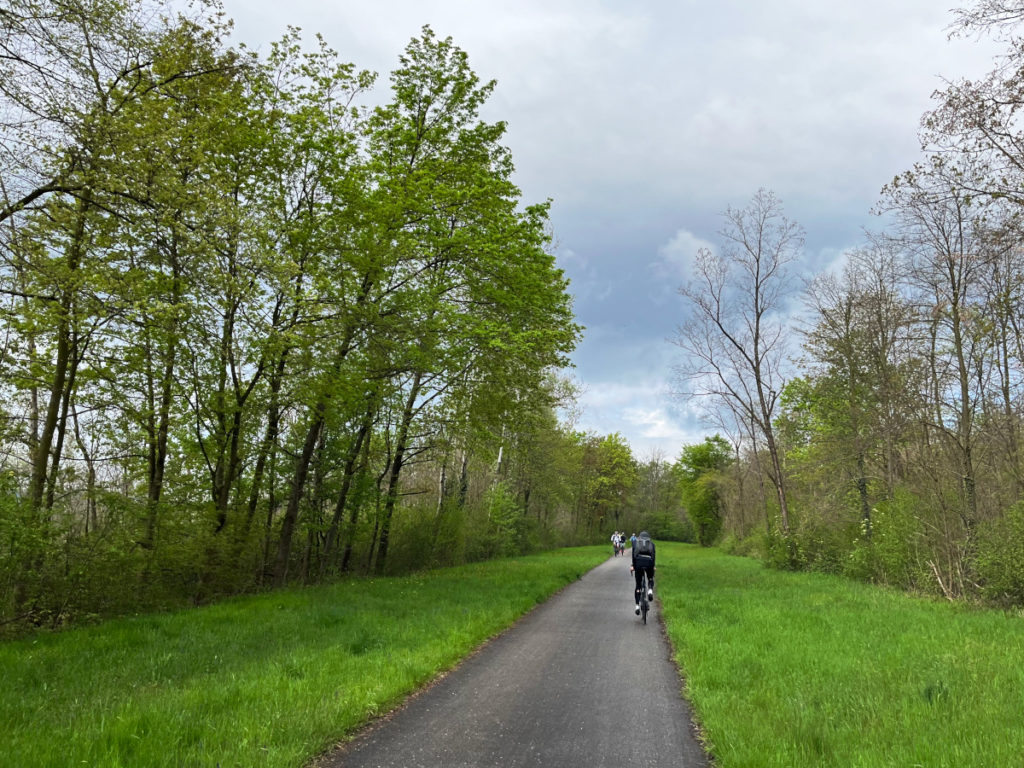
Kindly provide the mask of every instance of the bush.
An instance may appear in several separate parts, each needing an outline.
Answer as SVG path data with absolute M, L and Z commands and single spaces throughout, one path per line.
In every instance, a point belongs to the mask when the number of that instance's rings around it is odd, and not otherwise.
M 792 536 L 794 540 L 797 559 L 794 565 L 803 570 L 835 574 L 842 573 L 844 566 L 844 562 L 851 547 L 851 537 L 843 525 L 828 522 L 820 517 L 813 520 L 802 522 Z
M 884 581 L 884 569 L 877 549 L 870 540 L 863 536 L 855 540 L 843 569 L 843 575 L 852 579 L 871 583 Z
M 728 533 L 723 537 L 718 546 L 724 553 L 733 555 L 760 559 L 764 559 L 764 536 L 750 535 L 744 538 L 739 538 L 735 533 Z
M 797 539 L 791 534 L 787 536 L 777 529 L 773 529 L 770 533 L 765 533 L 764 544 L 764 562 L 766 566 L 780 570 L 801 570 L 804 566 L 806 561 Z
M 846 575 L 863 580 L 887 584 L 904 589 L 930 591 L 934 590 L 934 581 L 926 566 L 928 548 L 921 521 L 922 501 L 907 491 L 898 489 L 892 498 L 879 503 L 872 511 L 871 537 L 864 529 L 854 542 L 843 571 Z
M 466 556 L 468 561 L 477 561 L 510 556 L 526 551 L 529 544 L 528 528 L 523 513 L 512 492 L 505 483 L 498 483 L 483 496 L 481 513 L 474 514 L 467 537 Z
M 988 601 L 1007 607 L 1024 605 L 1024 502 L 1018 502 L 1000 518 L 979 526 L 976 545 L 976 552 L 974 565 L 983 597 Z
M 435 554 L 432 546 L 433 532 L 438 524 L 435 511 L 428 506 L 412 504 L 398 508 L 393 519 L 386 568 L 387 575 L 399 575 L 426 568 L 433 564 Z

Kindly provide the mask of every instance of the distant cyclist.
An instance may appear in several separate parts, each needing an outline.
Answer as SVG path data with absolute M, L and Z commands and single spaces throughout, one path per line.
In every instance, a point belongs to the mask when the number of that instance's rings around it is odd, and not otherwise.
M 635 578 L 635 612 L 638 616 L 641 611 L 640 605 L 642 580 L 645 574 L 647 579 L 647 598 L 650 602 L 653 598 L 654 575 L 655 565 L 655 546 L 647 531 L 642 531 L 632 542 L 632 564 L 630 569 Z

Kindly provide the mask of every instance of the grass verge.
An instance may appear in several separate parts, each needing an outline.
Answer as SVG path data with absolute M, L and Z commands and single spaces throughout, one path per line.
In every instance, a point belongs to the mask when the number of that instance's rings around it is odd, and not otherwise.
M 182 766 L 299 767 L 375 716 L 385 712 L 534 606 L 608 557 L 606 546 L 578 548 L 430 572 L 410 577 L 351 581 L 328 587 L 286 591 L 229 601 L 193 611 L 140 617 L 0 644 L 0 765 L 26 767 L 80 765 L 118 767 Z
M 754 561 L 694 547 L 659 543 L 658 582 L 664 616 L 680 667 L 686 672 L 686 690 L 718 768 L 800 768 L 813 766 L 958 768 L 1024 765 L 1024 619 L 1004 613 L 930 601 L 839 578 L 767 570 Z

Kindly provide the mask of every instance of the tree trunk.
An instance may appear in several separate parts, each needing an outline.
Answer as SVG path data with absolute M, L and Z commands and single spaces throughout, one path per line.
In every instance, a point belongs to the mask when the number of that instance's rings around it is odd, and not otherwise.
M 309 468 L 325 421 L 326 399 L 324 395 L 313 409 L 313 416 L 308 428 L 302 451 L 296 459 L 287 509 L 284 516 L 275 567 L 274 579 L 276 586 L 283 586 L 286 582 L 293 535 L 298 516 Z
M 77 411 L 72 407 L 72 420 L 75 437 L 87 469 L 87 486 L 86 501 L 87 505 L 85 523 L 85 533 L 96 532 L 98 527 L 98 516 L 96 498 L 96 474 L 95 463 L 81 433 Z
M 271 547 L 274 518 L 277 506 L 276 460 L 277 456 L 277 446 L 272 443 L 270 447 L 269 466 L 269 473 L 270 481 L 268 485 L 267 512 L 265 521 L 262 563 L 260 573 L 260 584 L 264 583 L 270 575 Z
M 370 416 L 362 422 L 346 458 L 342 483 L 324 545 L 324 551 L 319 574 L 321 580 L 325 577 L 335 551 L 340 527 L 359 456 L 362 451 L 362 447 L 370 428 Z
M 863 451 L 858 451 L 857 458 L 858 477 L 856 483 L 860 500 L 864 533 L 866 539 L 869 543 L 872 538 L 872 526 L 871 509 L 868 496 L 868 486 L 865 468 L 865 457 Z
M 401 419 L 389 476 L 384 512 L 381 524 L 380 537 L 375 567 L 376 573 L 383 573 L 385 568 L 390 536 L 390 529 L 398 494 L 400 474 L 403 466 L 409 430 L 414 412 L 416 398 L 418 397 L 421 383 L 421 373 L 417 372 L 414 377 Z
M 71 347 L 69 369 L 67 377 L 67 385 L 64 389 L 61 400 L 60 414 L 56 430 L 56 440 L 53 451 L 53 458 L 47 482 L 45 508 L 48 512 L 53 507 L 59 467 L 66 435 L 68 414 L 75 386 L 78 368 L 84 354 L 84 350 L 79 351 L 79 341 L 77 331 L 72 330 Z
M 238 547 L 242 545 L 249 535 L 258 505 L 267 463 L 277 441 L 280 421 L 280 390 L 282 385 L 287 349 L 282 353 L 270 382 L 270 398 L 267 425 L 258 453 L 253 475 L 245 520 L 239 534 Z M 236 554 L 241 550 L 236 548 Z
M 361 482 L 357 489 L 356 497 L 350 505 L 349 518 L 346 525 L 345 546 L 340 568 L 344 572 L 349 570 L 360 509 L 363 503 L 365 478 L 368 472 L 369 464 L 369 454 L 372 437 L 368 435 L 363 444 L 362 453 L 356 474 L 361 478 Z
M 51 381 L 48 404 L 39 439 L 32 457 L 32 468 L 29 486 L 29 500 L 33 509 L 39 510 L 43 505 L 46 482 L 49 475 L 50 458 L 72 360 L 72 337 L 75 289 L 73 285 L 69 285 L 62 292 L 60 303 L 60 315 L 57 325 L 56 357 Z M 72 276 L 78 274 L 85 247 L 85 221 L 89 209 L 88 194 L 78 199 L 74 229 L 66 253 L 66 264 L 68 272 Z M 54 472 L 59 464 L 60 456 L 53 456 Z
M 952 305 L 952 315 L 954 350 L 956 358 L 960 393 L 960 407 L 957 416 L 957 446 L 959 450 L 963 482 L 964 506 L 962 515 L 968 538 L 972 536 L 977 519 L 977 510 L 975 486 L 976 480 L 973 462 L 973 414 L 970 389 L 970 374 L 964 348 L 963 327 L 959 297 L 959 291 L 953 291 L 954 301 Z
M 145 537 L 146 545 L 151 547 L 154 542 L 158 510 L 162 493 L 168 450 L 170 411 L 174 392 L 173 388 L 179 340 L 178 321 L 176 317 L 171 323 L 163 352 L 164 364 L 160 375 L 159 388 L 159 400 L 151 402 L 155 423 L 150 436 L 149 467 L 149 480 L 147 492 L 147 527 Z M 172 287 L 171 302 L 174 307 L 180 302 L 182 290 L 180 265 L 176 243 L 172 242 L 171 251 Z
M 460 509 L 464 509 L 466 505 L 468 494 L 468 450 L 463 450 L 460 472 L 458 499 L 458 504 Z

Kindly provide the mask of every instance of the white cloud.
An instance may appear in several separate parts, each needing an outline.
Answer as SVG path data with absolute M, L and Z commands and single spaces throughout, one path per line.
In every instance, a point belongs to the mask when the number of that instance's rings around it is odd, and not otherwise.
M 814 274 L 829 274 L 839 278 L 849 262 L 851 252 L 856 246 L 848 248 L 828 248 L 822 249 L 814 260 L 815 265 Z
M 714 245 L 710 242 L 685 229 L 679 229 L 672 238 L 658 249 L 659 258 L 653 264 L 656 277 L 684 279 L 688 278 L 697 252 L 702 248 L 714 251 Z
M 624 419 L 639 428 L 641 437 L 655 439 L 663 439 L 680 440 L 685 439 L 687 432 L 674 422 L 664 408 L 653 408 L 655 409 L 635 408 L 627 408 L 623 413 Z
M 696 412 L 687 406 L 680 407 L 672 401 L 667 383 L 660 378 L 630 383 L 612 381 L 588 384 L 581 401 L 582 413 L 578 427 L 601 434 L 618 432 L 626 438 L 637 458 L 649 457 L 656 452 L 670 460 L 676 457 L 684 445 L 698 443 L 715 431 L 698 421 Z
M 590 261 L 585 254 L 581 254 L 569 248 L 559 248 L 557 252 L 557 259 L 563 268 L 571 268 L 578 272 L 583 273 L 592 272 L 592 267 Z

